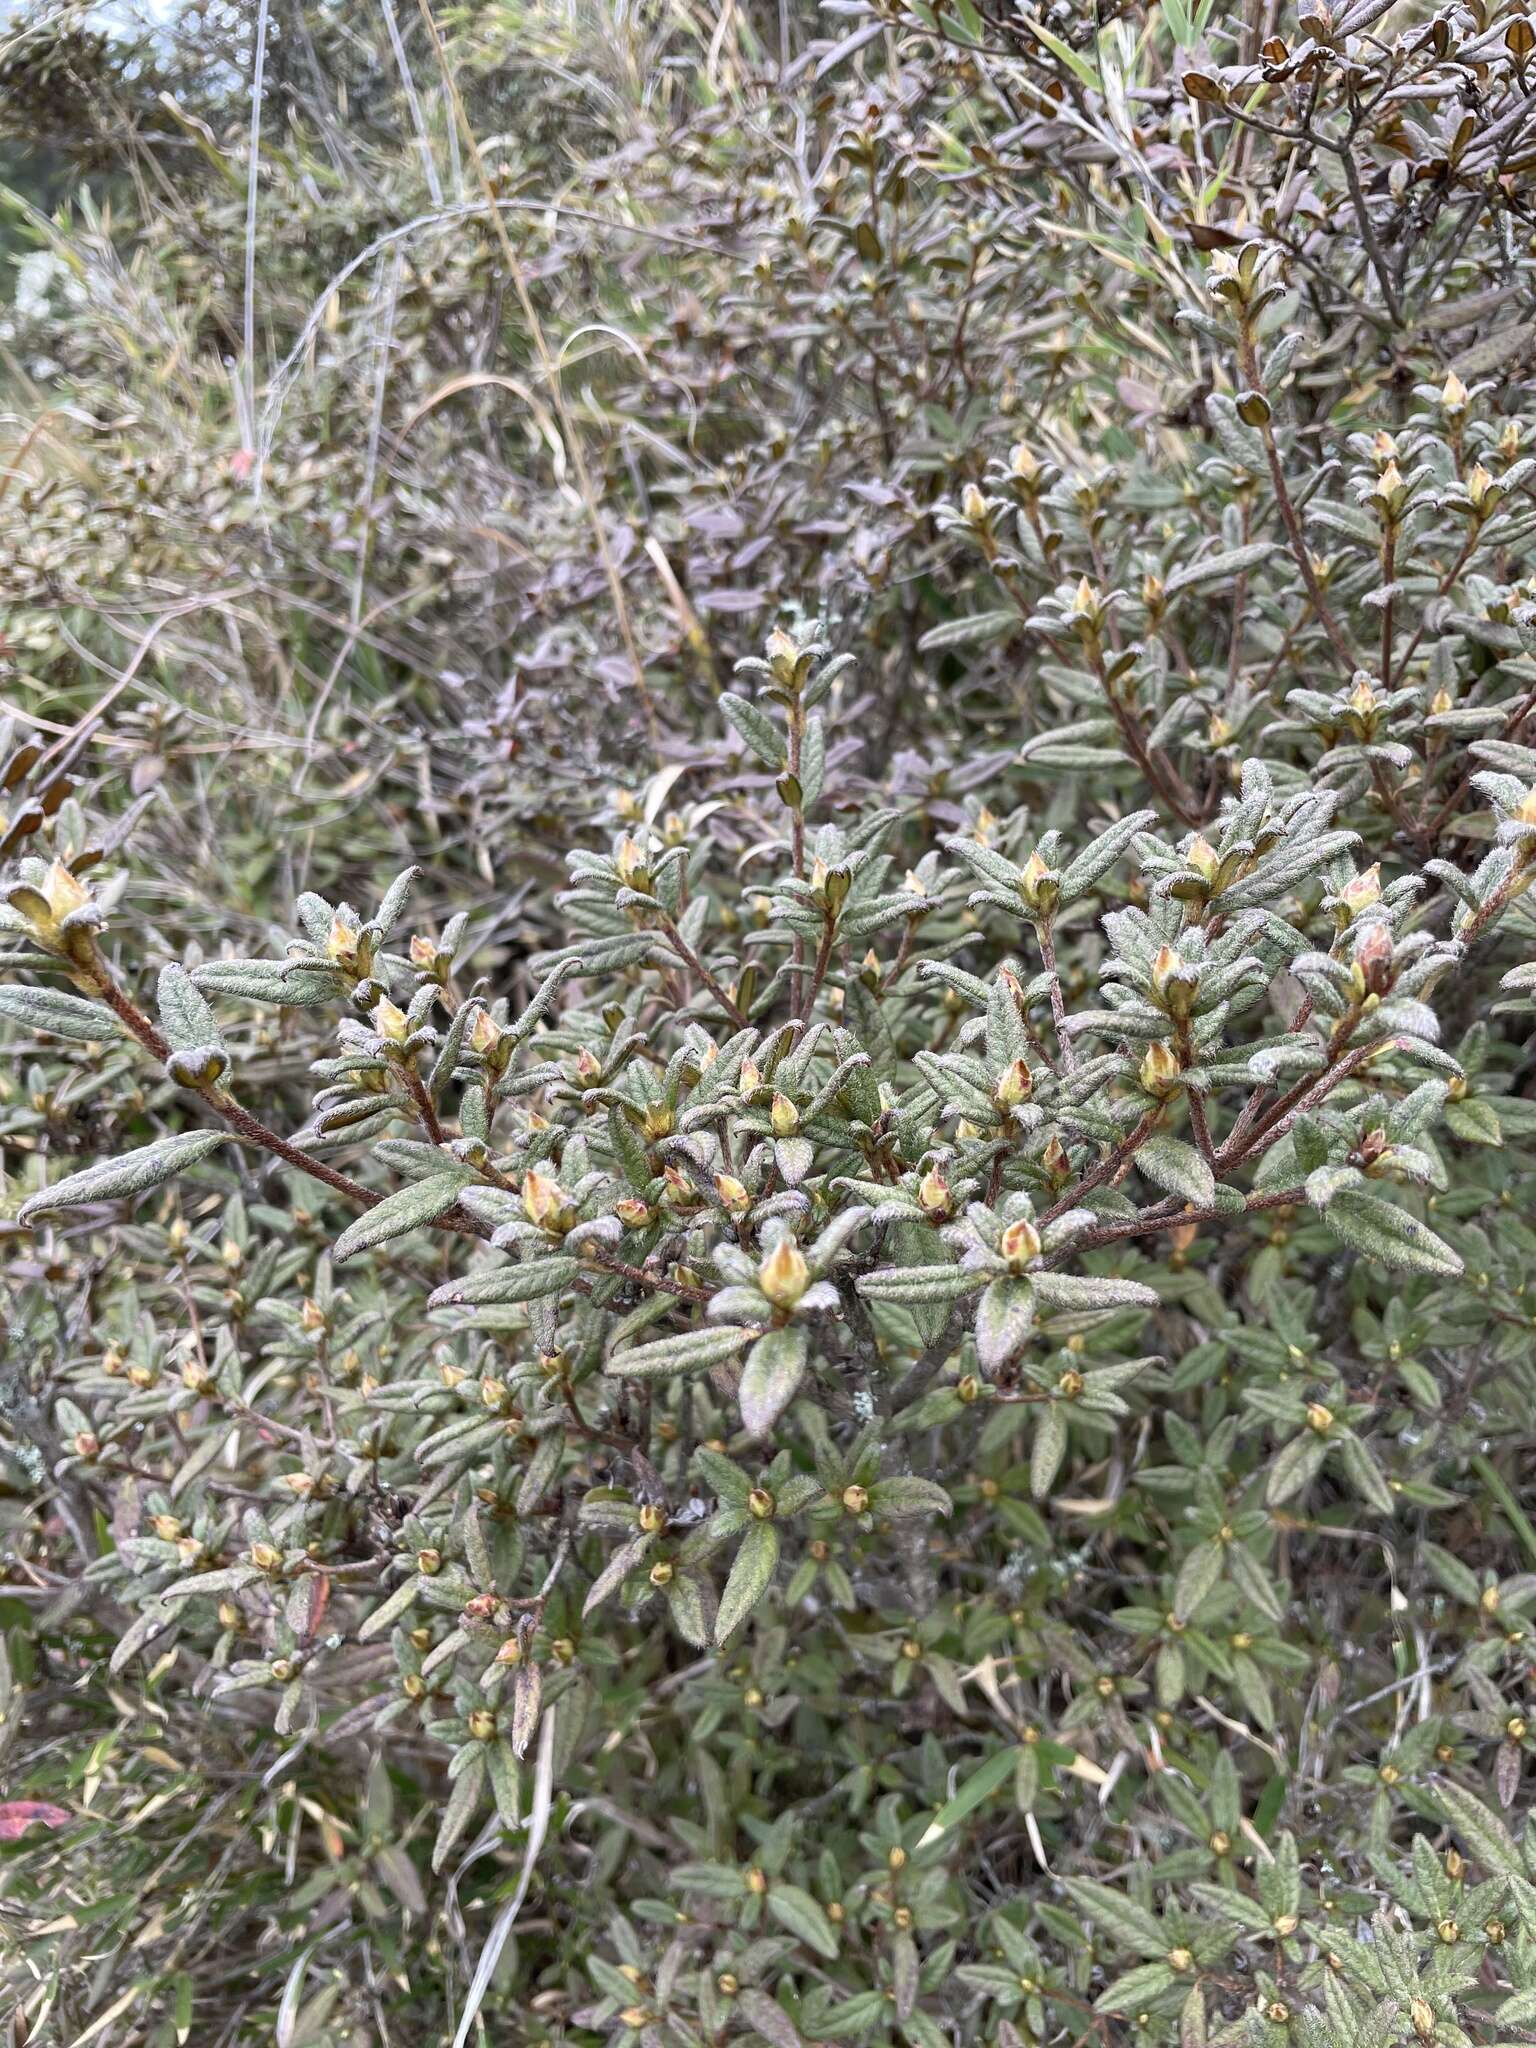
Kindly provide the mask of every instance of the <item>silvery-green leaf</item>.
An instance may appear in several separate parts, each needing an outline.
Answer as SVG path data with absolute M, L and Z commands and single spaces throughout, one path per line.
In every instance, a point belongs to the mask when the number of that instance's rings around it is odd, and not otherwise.
M 466 1169 L 451 1169 L 400 1188 L 355 1219 L 337 1238 L 332 1254 L 338 1263 L 436 1219 L 454 1205 L 461 1191 L 474 1176 Z
M 1037 1409 L 1032 1445 L 1030 1473 L 1031 1493 L 1037 1501 L 1047 1496 L 1066 1451 L 1068 1434 L 1061 1403 L 1049 1401 Z
M 734 1357 L 759 1331 L 752 1326 L 728 1325 L 685 1332 L 609 1356 L 603 1369 L 612 1376 L 661 1377 L 711 1367 Z
M 749 1527 L 737 1552 L 721 1598 L 714 1626 L 714 1641 L 723 1646 L 761 1599 L 771 1584 L 778 1561 L 780 1545 L 779 1533 L 770 1520 L 756 1521 Z
M 1354 1249 L 1386 1265 L 1445 1276 L 1458 1276 L 1463 1270 L 1463 1261 L 1444 1241 L 1403 1208 L 1378 1196 L 1353 1189 L 1334 1196 L 1324 1212 L 1328 1227 Z
M 786 742 L 783 734 L 770 717 L 755 704 L 733 692 L 722 692 L 718 700 L 719 709 L 752 751 L 768 767 L 776 773 L 783 771 L 786 759 Z
M 869 1489 L 870 1510 L 879 1514 L 899 1518 L 936 1514 L 948 1516 L 952 1511 L 952 1503 L 946 1491 L 936 1483 L 911 1475 L 899 1475 L 876 1481 Z
M 744 1427 L 754 1436 L 766 1435 L 794 1397 L 804 1375 L 807 1353 L 807 1334 L 803 1328 L 792 1326 L 766 1332 L 753 1346 L 744 1364 L 738 1392 L 738 1401 Z
M 126 1034 L 109 1008 L 72 994 L 40 986 L 15 984 L 0 987 L 0 1016 L 27 1030 L 77 1042 L 109 1042 Z
M 210 1006 L 183 966 L 173 962 L 162 968 L 157 985 L 157 1005 L 163 1034 L 175 1050 L 195 1050 L 221 1044 L 218 1026 Z
M 1153 1134 L 1135 1152 L 1136 1163 L 1145 1175 L 1165 1190 L 1198 1207 L 1209 1207 L 1215 1195 L 1215 1177 L 1208 1163 L 1193 1146 L 1165 1134 Z
M 978 1304 L 975 1331 L 977 1357 L 984 1370 L 992 1374 L 1014 1357 L 1028 1337 L 1034 1321 L 1034 1290 L 1028 1278 L 997 1279 L 987 1287 Z
M 18 1210 L 18 1220 L 25 1224 L 38 1214 L 133 1196 L 160 1185 L 178 1173 L 202 1161 L 227 1141 L 226 1132 L 189 1132 L 170 1136 L 143 1148 L 79 1171 L 30 1196 Z
M 1068 1309 L 1094 1309 L 1124 1306 L 1156 1306 L 1158 1298 L 1154 1290 L 1142 1283 L 1111 1276 L 1071 1274 L 1036 1270 L 1031 1272 L 1030 1281 L 1038 1301 L 1049 1307 Z
M 578 1277 L 582 1265 L 574 1258 L 557 1255 L 531 1259 L 476 1272 L 443 1284 L 428 1297 L 428 1307 L 513 1303 L 531 1300 L 563 1290 Z

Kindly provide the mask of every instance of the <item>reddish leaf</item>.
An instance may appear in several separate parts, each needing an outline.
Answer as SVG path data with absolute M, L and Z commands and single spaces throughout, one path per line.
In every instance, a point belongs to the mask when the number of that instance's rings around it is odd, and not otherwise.
M 73 1817 L 66 1809 L 45 1802 L 31 1801 L 13 1801 L 0 1805 L 0 1840 L 13 1840 L 19 1838 L 30 1825 L 37 1824 L 53 1829 L 67 1825 Z

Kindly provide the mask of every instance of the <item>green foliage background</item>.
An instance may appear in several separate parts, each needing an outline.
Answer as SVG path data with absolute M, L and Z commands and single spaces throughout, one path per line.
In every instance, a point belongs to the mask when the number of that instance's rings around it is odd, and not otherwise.
M 81 7 L 23 10 L 0 33 L 7 281 L 0 327 L 0 615 L 6 1346 L 0 1360 L 0 1985 L 16 2044 L 551 2044 L 1062 2048 L 1487 2048 L 1536 2040 L 1533 1418 L 1536 532 L 1536 33 L 1524 4 L 1038 8 L 853 0 L 827 6 L 295 4 L 199 6 L 134 34 Z

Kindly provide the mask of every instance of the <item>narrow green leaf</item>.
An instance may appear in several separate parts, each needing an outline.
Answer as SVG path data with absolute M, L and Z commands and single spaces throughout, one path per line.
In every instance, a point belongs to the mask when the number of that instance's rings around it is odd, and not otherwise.
M 1154 1134 L 1135 1153 L 1136 1163 L 1147 1177 L 1169 1192 L 1198 1207 L 1208 1207 L 1215 1197 L 1215 1177 L 1210 1167 L 1195 1148 L 1166 1134 Z
M 805 1370 L 807 1354 L 807 1335 L 804 1329 L 792 1326 L 765 1333 L 753 1346 L 744 1364 L 738 1396 L 743 1426 L 754 1436 L 764 1436 L 774 1425 L 799 1388 Z
M 869 1489 L 870 1509 L 877 1513 L 897 1518 L 916 1517 L 934 1514 L 949 1515 L 952 1511 L 952 1503 L 946 1491 L 936 1483 L 906 1474 L 877 1481 Z
M 610 1376 L 663 1377 L 717 1365 L 733 1357 L 751 1339 L 760 1334 L 754 1326 L 730 1325 L 691 1330 L 616 1354 L 607 1360 L 604 1369 Z
M 925 1846 L 964 1820 L 1007 1782 L 1013 1773 L 1021 1749 L 1015 1745 L 994 1752 L 962 1783 L 954 1794 L 938 1809 L 923 1836 L 920 1846 Z
M 753 1523 L 738 1549 L 721 1598 L 714 1629 L 716 1645 L 724 1645 L 765 1594 L 772 1581 L 778 1560 L 780 1547 L 779 1533 L 769 1520 Z
M 456 1169 L 435 1174 L 400 1188 L 350 1223 L 337 1239 L 332 1254 L 339 1264 L 355 1255 L 429 1223 L 451 1207 L 473 1176 L 465 1169 Z
M 1352 1190 L 1338 1194 L 1322 1213 L 1329 1228 L 1347 1244 L 1386 1265 L 1445 1276 L 1457 1276 L 1464 1270 L 1461 1258 L 1423 1223 L 1395 1204 L 1373 1194 Z
M 820 1904 L 808 1893 L 796 1886 L 774 1882 L 766 1893 L 769 1913 L 791 1932 L 826 1959 L 833 1960 L 839 1955 L 838 1943 L 831 1924 Z
M 75 1042 L 110 1042 L 126 1034 L 113 1013 L 104 1006 L 56 989 L 17 984 L 0 987 L 0 1016 L 28 1030 Z
M 134 1196 L 159 1185 L 208 1157 L 227 1140 L 224 1132 L 188 1132 L 164 1138 L 149 1146 L 80 1171 L 29 1197 L 18 1210 L 18 1220 L 26 1224 L 37 1214 Z

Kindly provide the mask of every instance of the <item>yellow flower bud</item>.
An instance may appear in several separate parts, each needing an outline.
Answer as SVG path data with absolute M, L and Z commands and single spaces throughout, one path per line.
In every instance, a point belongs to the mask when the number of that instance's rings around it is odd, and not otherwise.
M 1020 1058 L 1013 1061 L 1001 1076 L 994 1093 L 994 1099 L 1000 1108 L 1006 1110 L 1014 1108 L 1028 1100 L 1033 1090 L 1033 1077 L 1026 1062 Z
M 524 1210 L 529 1220 L 541 1228 L 555 1229 L 569 1212 L 569 1199 L 557 1182 L 534 1169 L 529 1169 L 524 1176 L 521 1193 Z
M 1172 1047 L 1161 1041 L 1155 1041 L 1148 1048 L 1139 1067 L 1139 1082 L 1147 1093 L 1159 1098 L 1165 1097 L 1175 1092 L 1180 1084 L 1181 1070 L 1178 1058 Z
M 764 1295 L 776 1308 L 791 1309 L 798 1303 L 809 1285 L 809 1270 L 803 1254 L 793 1239 L 787 1236 L 780 1239 L 759 1267 L 757 1277 L 758 1286 Z
M 1022 1272 L 1032 1260 L 1040 1256 L 1041 1240 L 1034 1224 L 1027 1218 L 1020 1218 L 1007 1226 L 1001 1234 L 998 1245 L 999 1253 L 1014 1271 Z

